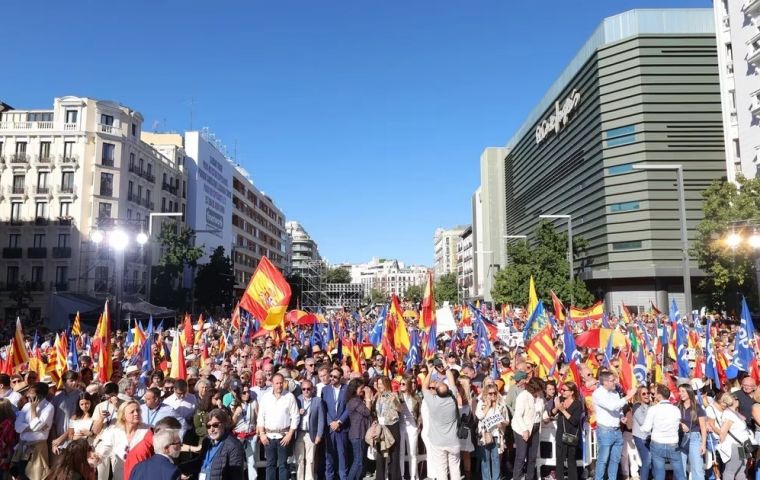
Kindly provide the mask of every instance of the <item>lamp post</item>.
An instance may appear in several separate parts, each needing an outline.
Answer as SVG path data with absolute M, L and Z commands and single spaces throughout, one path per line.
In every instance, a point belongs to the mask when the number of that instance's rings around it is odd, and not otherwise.
M 632 169 L 639 170 L 661 170 L 676 171 L 678 200 L 680 221 L 680 232 L 682 247 L 682 271 L 684 288 L 685 304 L 687 315 L 691 315 L 692 307 L 692 295 L 689 260 L 689 247 L 687 233 L 687 226 L 684 185 L 683 176 L 683 166 L 679 164 L 635 164 Z
M 571 306 L 574 302 L 572 291 L 572 285 L 574 278 L 573 244 L 572 233 L 572 216 L 569 214 L 548 214 L 546 215 L 539 215 L 539 218 L 544 219 L 567 219 L 568 225 L 568 255 L 569 273 L 569 277 L 571 292 Z
M 760 252 L 760 233 L 758 229 L 760 228 L 760 220 L 747 220 L 743 221 L 732 222 L 732 232 L 725 237 L 724 241 L 728 247 L 735 251 L 742 243 L 746 243 L 754 252 L 754 263 L 756 282 L 756 286 L 758 290 L 758 295 L 760 298 L 760 255 L 757 254 Z M 737 226 L 742 227 L 752 228 L 752 234 L 746 238 L 735 230 Z

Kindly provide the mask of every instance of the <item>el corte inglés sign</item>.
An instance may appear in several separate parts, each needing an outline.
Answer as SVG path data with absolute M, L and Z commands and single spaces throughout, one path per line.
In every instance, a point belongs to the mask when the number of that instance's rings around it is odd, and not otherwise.
M 536 143 L 539 144 L 548 136 L 552 134 L 558 134 L 564 126 L 568 123 L 570 115 L 577 109 L 580 102 L 581 94 L 577 89 L 574 89 L 561 105 L 559 100 L 554 103 L 554 112 L 537 126 L 535 133 Z

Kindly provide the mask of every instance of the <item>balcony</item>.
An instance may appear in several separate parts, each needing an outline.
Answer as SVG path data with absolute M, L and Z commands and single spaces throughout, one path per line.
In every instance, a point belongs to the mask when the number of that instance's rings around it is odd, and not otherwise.
M 154 175 L 151 173 L 146 171 L 144 175 L 143 176 L 147 181 L 151 183 L 155 183 L 155 175 Z
M 174 195 L 177 195 L 178 189 L 177 187 L 167 183 L 162 183 L 162 190 L 166 191 Z
M 753 115 L 758 116 L 760 116 L 760 90 L 757 90 L 751 94 L 751 105 L 750 109 Z
M 110 167 L 114 167 L 114 159 L 102 158 L 101 161 L 101 165 L 104 166 Z
M 48 219 L 44 217 L 36 217 L 34 221 L 34 224 L 37 226 L 45 226 L 49 224 L 49 219 Z
M 71 185 L 60 185 L 56 187 L 56 191 L 58 194 L 65 195 L 73 195 L 75 191 L 75 186 Z
M 60 167 L 70 167 L 74 168 L 78 167 L 79 162 L 78 155 L 61 155 L 59 162 Z
M 35 194 L 42 195 L 49 195 L 51 192 L 51 188 L 47 186 L 36 186 L 34 192 L 35 190 Z
M 744 12 L 748 15 L 756 15 L 760 13 L 760 0 L 748 0 L 746 5 L 744 9 Z
M 143 202 L 143 206 L 151 210 L 154 210 L 154 202 L 149 200 L 146 197 Z
M 15 185 L 11 186 L 8 186 L 6 191 L 10 195 L 26 195 L 27 191 L 27 186 L 25 185 Z
M 34 159 L 34 164 L 39 167 L 52 167 L 52 163 L 53 157 L 50 155 L 36 155 Z
M 57 221 L 58 225 L 63 226 L 71 226 L 73 223 L 73 217 L 68 216 L 66 217 L 58 217 Z
M 127 196 L 127 200 L 134 203 L 138 205 L 142 205 L 141 198 L 132 192 L 128 192 Z
M 5 247 L 2 251 L 2 257 L 9 259 L 18 259 L 22 258 L 22 248 L 18 247 Z
M 106 187 L 102 186 L 100 187 L 98 195 L 102 197 L 113 197 L 113 188 L 111 187 Z
M 121 130 L 120 128 L 113 125 L 101 124 L 98 125 L 98 130 L 102 133 L 104 133 L 112 135 L 116 135 L 120 136 L 121 134 Z
M 65 258 L 71 258 L 72 251 L 71 247 L 53 247 L 52 252 L 52 258 L 60 259 Z
M 755 67 L 760 68 L 760 32 L 748 42 L 748 56 L 747 61 L 755 65 Z
M 65 123 L 63 129 L 65 131 L 74 131 L 78 130 L 78 126 L 77 123 Z
M 53 129 L 53 122 L 47 121 L 40 122 L 30 121 L 23 121 L 21 122 L 0 122 L 0 130 L 36 130 L 38 129 L 49 130 Z
M 10 159 L 10 163 L 13 164 L 24 164 L 28 163 L 29 159 L 29 156 L 25 153 L 16 153 L 11 155 Z
M 0 283 L 0 290 L 3 291 L 15 291 L 19 289 L 21 285 L 18 281 L 12 281 L 14 282 Z

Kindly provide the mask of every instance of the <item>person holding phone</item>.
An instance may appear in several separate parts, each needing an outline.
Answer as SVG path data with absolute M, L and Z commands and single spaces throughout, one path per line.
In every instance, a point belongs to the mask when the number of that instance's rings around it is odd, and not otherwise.
M 40 382 L 34 385 L 27 393 L 27 403 L 18 414 L 15 423 L 16 432 L 20 434 L 20 444 L 16 451 L 12 460 L 11 474 L 15 477 L 19 477 L 24 474 L 31 479 L 44 478 L 50 470 L 48 454 L 47 439 L 54 422 L 54 408 L 46 399 L 49 389 L 47 384 Z

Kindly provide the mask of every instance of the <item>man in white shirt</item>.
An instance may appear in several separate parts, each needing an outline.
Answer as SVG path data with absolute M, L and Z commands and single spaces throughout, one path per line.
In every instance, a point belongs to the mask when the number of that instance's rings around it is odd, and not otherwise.
M 49 389 L 47 384 L 41 382 L 34 385 L 27 393 L 28 402 L 16 416 L 15 425 L 16 432 L 20 434 L 20 448 L 29 448 L 30 454 L 28 461 L 22 461 L 12 466 L 11 474 L 18 478 L 22 472 L 30 479 L 44 478 L 49 470 L 47 440 L 54 422 L 54 408 L 46 399 Z
M 7 398 L 13 406 L 14 410 L 18 408 L 18 404 L 21 399 L 21 395 L 12 389 L 10 376 L 6 374 L 0 374 L 0 398 Z
M 595 480 L 603 480 L 606 472 L 608 480 L 616 480 L 620 461 L 622 456 L 623 438 L 620 428 L 623 408 L 636 392 L 636 388 L 629 389 L 625 397 L 621 398 L 616 391 L 616 379 L 614 374 L 608 371 L 602 371 L 599 376 L 599 387 L 593 392 L 592 397 L 597 424 L 598 455 L 595 470 Z
M 685 480 L 685 473 L 683 467 L 681 454 L 678 449 L 679 443 L 679 432 L 681 417 L 681 413 L 679 409 L 668 401 L 670 394 L 668 387 L 659 383 L 656 387 L 655 399 L 656 405 L 649 407 L 641 430 L 650 434 L 650 450 L 653 468 L 654 480 L 665 480 L 665 463 L 666 459 L 670 462 L 675 480 Z
M 272 376 L 272 390 L 264 395 L 259 402 L 259 409 L 257 421 L 258 436 L 265 449 L 265 456 L 267 460 L 267 478 L 288 479 L 287 464 L 287 448 L 293 439 L 300 420 L 299 409 L 295 398 L 292 393 L 284 390 L 284 377 L 279 373 Z
M 174 409 L 177 414 L 185 420 L 188 424 L 192 422 L 192 418 L 198 406 L 198 401 L 194 394 L 188 393 L 188 385 L 186 381 L 181 379 L 177 379 L 174 384 L 174 392 L 162 401 L 164 403 Z

